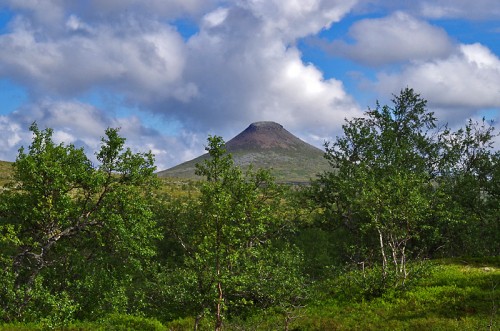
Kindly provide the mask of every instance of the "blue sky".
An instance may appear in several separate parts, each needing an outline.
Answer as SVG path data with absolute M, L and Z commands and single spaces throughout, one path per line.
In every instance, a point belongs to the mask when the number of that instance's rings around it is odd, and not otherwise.
M 441 121 L 456 127 L 462 126 L 468 118 L 500 120 L 500 3 L 496 0 L 420 0 L 410 1 L 388 0 L 169 0 L 92 0 L 81 2 L 66 0 L 1 0 L 0 8 L 0 160 L 14 160 L 19 147 L 30 143 L 29 125 L 35 121 L 42 127 L 52 127 L 57 141 L 84 146 L 90 155 L 97 147 L 106 127 L 120 127 L 130 147 L 138 151 L 151 150 L 155 153 L 158 169 L 165 169 L 202 153 L 207 134 L 218 134 L 228 140 L 255 121 L 270 120 L 278 122 L 293 133 L 318 147 L 340 134 L 344 118 L 359 116 L 379 99 L 384 105 L 405 86 L 412 87 L 426 99 L 429 107 Z

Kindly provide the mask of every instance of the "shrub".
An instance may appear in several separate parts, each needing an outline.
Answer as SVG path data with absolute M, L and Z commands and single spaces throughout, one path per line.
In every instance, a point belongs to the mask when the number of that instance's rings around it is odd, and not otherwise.
M 129 315 L 121 314 L 111 314 L 104 319 L 100 324 L 102 330 L 113 331 L 162 331 L 167 329 L 161 323 L 155 319 Z

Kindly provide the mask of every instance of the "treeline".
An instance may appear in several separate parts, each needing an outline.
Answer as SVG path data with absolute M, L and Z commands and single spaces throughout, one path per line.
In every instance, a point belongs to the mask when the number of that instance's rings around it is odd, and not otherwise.
M 118 313 L 153 318 L 163 322 L 188 319 L 195 330 L 202 325 L 219 330 L 229 321 L 242 320 L 264 310 L 283 315 L 286 325 L 293 319 L 295 310 L 313 301 L 322 282 L 354 269 L 360 276 L 356 296 L 367 299 L 379 296 L 389 289 L 406 289 L 419 275 L 422 261 L 429 258 L 464 256 L 494 256 L 500 254 L 500 153 L 493 149 L 495 134 L 490 123 L 470 121 L 463 129 L 453 131 L 446 127 L 437 127 L 437 119 L 426 109 L 426 101 L 407 87 L 391 101 L 393 105 L 370 108 L 362 118 L 345 120 L 344 135 L 324 146 L 332 170 L 313 179 L 308 187 L 279 186 L 267 170 L 243 171 L 235 165 L 220 136 L 209 137 L 207 148 L 210 158 L 197 165 L 197 173 L 202 179 L 189 194 L 171 194 L 155 175 L 154 158 L 150 153 L 131 153 L 117 129 L 107 129 L 94 165 L 81 148 L 52 142 L 52 129 L 41 130 L 32 124 L 33 141 L 27 149 L 21 148 L 14 166 L 13 179 L 0 193 L 0 322 L 38 322 L 50 326 L 61 326 L 76 320 L 92 321 Z

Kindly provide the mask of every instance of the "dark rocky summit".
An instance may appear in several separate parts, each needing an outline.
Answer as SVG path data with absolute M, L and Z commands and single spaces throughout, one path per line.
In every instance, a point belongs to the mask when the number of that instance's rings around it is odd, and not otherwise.
M 282 125 L 274 122 L 256 122 L 251 124 L 248 128 L 226 143 L 227 151 L 234 151 L 244 149 L 271 149 L 276 148 L 281 149 L 298 150 L 305 147 L 316 148 L 307 144 L 284 129 Z

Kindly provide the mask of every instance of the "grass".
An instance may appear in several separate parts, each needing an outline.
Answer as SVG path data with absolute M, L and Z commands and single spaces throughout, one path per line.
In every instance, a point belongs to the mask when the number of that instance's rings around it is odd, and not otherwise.
M 183 178 L 163 177 L 159 178 L 161 184 L 158 190 L 158 193 L 165 194 L 173 198 L 188 197 L 197 196 L 199 193 L 199 189 L 202 182 L 199 180 L 194 180 Z
M 5 179 L 9 178 L 12 173 L 12 162 L 0 161 L 0 179 Z
M 290 329 L 303 330 L 477 330 L 494 330 L 499 328 L 499 320 L 497 312 L 500 298 L 500 273 L 499 258 L 492 258 L 483 260 L 440 260 L 432 269 L 431 273 L 406 292 L 393 291 L 373 300 L 356 302 L 347 302 L 338 300 L 334 297 L 311 305 L 302 313 L 304 317 L 295 321 Z
M 0 187 L 4 185 L 4 184 L 8 182 L 12 174 L 12 162 L 0 161 Z
M 278 182 L 307 183 L 318 174 L 330 169 L 328 162 L 324 159 L 321 151 L 311 150 L 310 149 L 297 151 L 283 150 L 267 150 L 263 151 L 255 150 L 238 151 L 232 153 L 235 163 L 245 170 L 251 165 L 255 169 L 263 168 L 270 169 Z M 201 162 L 204 156 L 182 164 L 169 170 L 163 170 L 158 173 L 160 177 L 170 177 L 185 178 L 198 181 L 200 177 L 194 175 L 195 169 L 195 163 Z
M 500 298 L 500 257 L 487 259 L 450 259 L 435 261 L 427 276 L 421 279 L 406 291 L 389 291 L 380 297 L 369 300 L 347 300 L 335 294 L 338 289 L 335 279 L 321 284 L 322 293 L 309 305 L 291 312 L 288 316 L 291 320 L 289 330 L 302 331 L 327 330 L 498 330 L 500 326 L 497 309 Z M 193 326 L 191 319 L 183 319 L 162 324 L 156 320 L 122 315 L 116 315 L 99 322 L 78 322 L 60 329 L 69 331 L 106 330 L 191 330 Z M 284 330 L 285 315 L 270 311 L 260 312 L 244 321 L 227 321 L 225 330 Z M 40 325 L 11 324 L 0 326 L 0 330 L 21 330 L 30 331 L 47 329 Z M 204 323 L 200 330 L 211 330 L 209 326 Z

